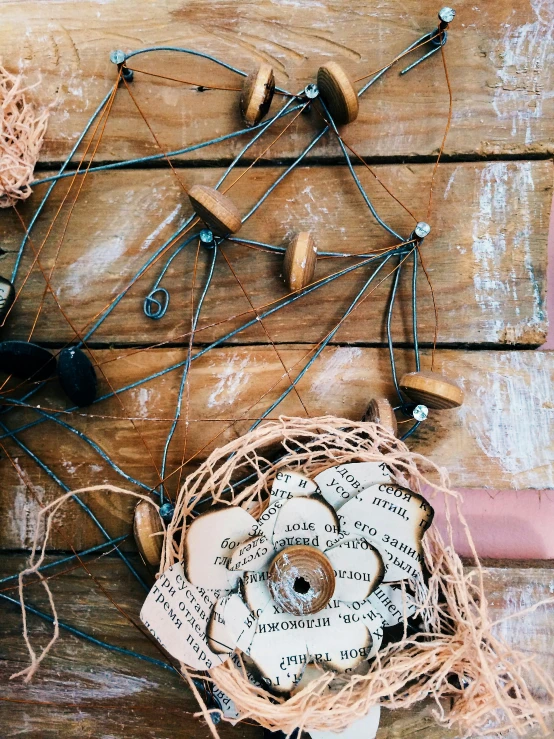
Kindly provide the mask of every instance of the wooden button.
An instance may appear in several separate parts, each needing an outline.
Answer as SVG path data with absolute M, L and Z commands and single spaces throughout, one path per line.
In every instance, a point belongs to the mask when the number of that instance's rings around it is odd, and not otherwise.
M 160 562 L 163 540 L 163 535 L 159 534 L 164 531 L 162 522 L 156 508 L 145 500 L 141 500 L 135 508 L 133 526 L 133 531 L 135 540 L 140 553 L 147 564 L 156 569 Z
M 329 560 L 318 548 L 301 545 L 284 548 L 275 558 L 270 567 L 268 575 L 268 584 L 273 598 L 276 604 L 288 612 L 297 615 L 316 613 L 325 607 L 332 597 L 335 589 L 335 577 L 333 568 Z
M 0 322 L 3 321 L 15 299 L 15 290 L 13 284 L 8 280 L 0 276 Z
M 337 62 L 330 62 L 319 68 L 317 82 L 320 94 L 335 123 L 339 125 L 352 122 L 357 118 L 359 110 L 359 100 L 350 78 Z
M 284 274 L 286 283 L 292 292 L 307 286 L 312 281 L 315 270 L 317 255 L 317 248 L 310 232 L 301 232 L 291 241 L 286 250 L 284 262 Z
M 380 398 L 378 399 L 372 399 L 362 419 L 363 422 L 372 422 L 382 426 L 396 436 L 397 434 L 397 420 L 391 404 L 386 399 Z
M 188 192 L 189 198 L 194 209 L 198 216 L 219 236 L 225 236 L 239 231 L 242 225 L 240 214 L 232 200 L 227 196 L 212 188 L 201 185 L 194 185 Z
M 464 397 L 463 390 L 451 380 L 440 374 L 428 371 L 421 371 L 405 374 L 400 381 L 400 386 L 410 399 L 417 403 L 421 403 L 432 409 L 439 410 L 455 408 L 462 405 Z
M 247 126 L 251 127 L 256 125 L 262 120 L 269 110 L 275 90 L 275 81 L 273 69 L 270 65 L 264 62 L 254 71 L 247 76 L 244 81 L 240 101 L 240 106 L 241 114 Z

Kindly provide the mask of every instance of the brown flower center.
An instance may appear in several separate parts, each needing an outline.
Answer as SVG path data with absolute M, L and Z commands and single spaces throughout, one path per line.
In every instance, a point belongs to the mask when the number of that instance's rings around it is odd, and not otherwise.
M 323 609 L 332 598 L 335 587 L 335 577 L 333 568 L 327 557 L 317 548 L 300 545 L 285 548 L 274 559 L 270 565 L 268 583 L 273 598 L 277 605 L 286 611 L 295 615 L 303 615 L 315 613 Z

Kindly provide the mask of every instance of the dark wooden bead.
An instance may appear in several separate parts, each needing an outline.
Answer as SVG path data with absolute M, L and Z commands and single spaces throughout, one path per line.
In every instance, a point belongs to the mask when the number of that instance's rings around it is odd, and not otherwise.
M 61 386 L 66 394 L 73 403 L 80 407 L 88 406 L 95 400 L 97 393 L 97 377 L 93 366 L 88 356 L 81 350 L 75 347 L 70 347 L 62 350 L 58 357 L 58 374 Z
M 5 341 L 0 343 L 0 371 L 26 380 L 41 381 L 47 379 L 56 372 L 56 359 L 48 350 L 33 343 L 22 341 Z
M 3 321 L 14 301 L 15 297 L 15 290 L 13 284 L 8 280 L 6 278 L 0 277 L 0 323 Z

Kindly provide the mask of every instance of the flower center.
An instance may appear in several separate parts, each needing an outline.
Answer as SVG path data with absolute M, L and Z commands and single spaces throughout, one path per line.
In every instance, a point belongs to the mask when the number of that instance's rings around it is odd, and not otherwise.
M 300 545 L 285 548 L 275 557 L 270 566 L 268 577 L 268 583 L 273 599 L 280 608 L 295 615 L 303 615 L 315 613 L 325 608 L 332 597 L 335 587 L 335 577 L 333 568 L 327 557 L 317 548 Z

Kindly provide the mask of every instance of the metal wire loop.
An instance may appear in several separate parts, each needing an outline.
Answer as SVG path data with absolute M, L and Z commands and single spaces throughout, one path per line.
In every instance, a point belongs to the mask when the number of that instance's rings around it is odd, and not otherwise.
M 145 316 L 154 320 L 159 320 L 166 314 L 170 300 L 170 295 L 167 289 L 161 287 L 157 287 L 148 294 L 144 300 L 143 309 Z M 158 299 L 154 295 L 160 294 L 162 298 Z

